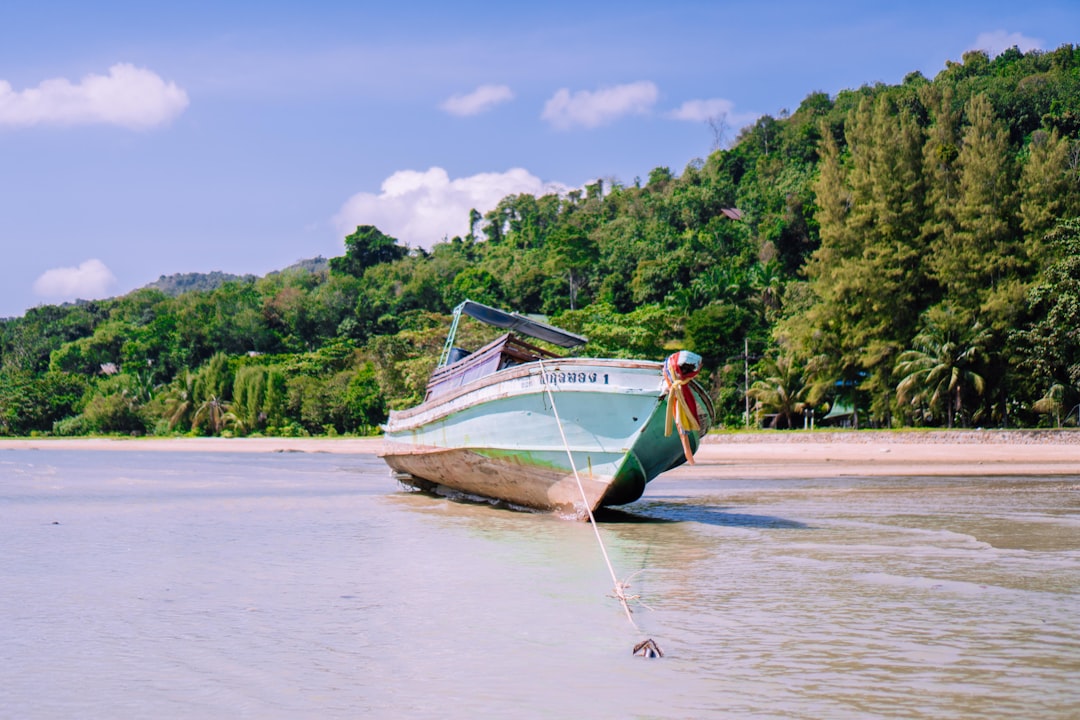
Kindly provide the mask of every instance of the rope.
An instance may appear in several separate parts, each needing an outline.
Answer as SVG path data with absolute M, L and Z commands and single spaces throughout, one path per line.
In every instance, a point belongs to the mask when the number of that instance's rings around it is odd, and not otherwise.
M 553 412 L 583 503 L 606 565 L 612 580 L 616 599 L 618 599 L 624 610 L 627 618 L 636 631 L 638 628 L 632 617 L 632 613 L 625 592 L 628 583 L 622 583 L 618 580 L 601 536 L 593 513 L 566 437 L 564 429 L 556 407 L 555 399 L 549 383 L 544 382 L 544 386 L 550 400 Z M 538 359 L 542 382 L 546 373 L 544 368 L 543 359 Z

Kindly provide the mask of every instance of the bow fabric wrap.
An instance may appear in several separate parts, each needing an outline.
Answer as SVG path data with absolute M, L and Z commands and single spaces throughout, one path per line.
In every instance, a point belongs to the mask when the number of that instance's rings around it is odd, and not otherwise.
M 668 396 L 665 429 L 665 436 L 670 436 L 674 427 L 679 433 L 686 459 L 689 464 L 694 464 L 693 455 L 689 442 L 689 431 L 700 431 L 697 403 L 689 383 L 699 372 L 701 368 L 702 358 L 694 353 L 687 351 L 680 351 L 669 356 L 664 364 L 663 375 Z

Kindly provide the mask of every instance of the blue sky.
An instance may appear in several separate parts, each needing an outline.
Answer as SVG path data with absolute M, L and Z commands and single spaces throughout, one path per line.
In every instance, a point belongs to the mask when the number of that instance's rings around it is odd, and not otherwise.
M 715 147 L 708 118 L 724 118 L 730 138 L 759 115 L 794 110 L 811 91 L 837 92 L 877 81 L 893 84 L 915 69 L 931 77 L 969 49 L 1051 49 L 1079 41 L 1080 2 L 914 1 L 902 3 L 649 0 L 526 3 L 490 2 L 185 2 L 170 6 L 141 2 L 42 2 L 0 7 L 0 317 L 18 316 L 34 305 L 120 295 L 170 273 L 220 271 L 261 275 L 307 257 L 342 255 L 344 236 L 359 224 L 371 224 L 415 247 L 466 232 L 469 208 L 486 211 L 507 194 L 567 189 L 604 177 L 629 184 L 661 165 L 677 172 Z

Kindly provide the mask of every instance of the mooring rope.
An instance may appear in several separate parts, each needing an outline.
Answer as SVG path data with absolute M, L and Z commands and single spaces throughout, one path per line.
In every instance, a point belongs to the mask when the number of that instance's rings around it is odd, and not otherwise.
M 541 372 L 541 380 L 550 400 L 553 414 L 571 466 L 583 503 L 606 565 L 610 574 L 614 587 L 615 596 L 621 604 L 628 620 L 635 629 L 640 631 L 633 618 L 628 599 L 625 594 L 625 589 L 629 583 L 623 583 L 618 580 L 602 538 L 577 468 L 560 418 L 557 409 L 555 399 L 550 386 L 545 380 L 546 374 L 542 359 L 538 359 Z M 650 638 L 634 647 L 635 655 L 643 649 L 653 649 L 662 656 L 654 642 Z

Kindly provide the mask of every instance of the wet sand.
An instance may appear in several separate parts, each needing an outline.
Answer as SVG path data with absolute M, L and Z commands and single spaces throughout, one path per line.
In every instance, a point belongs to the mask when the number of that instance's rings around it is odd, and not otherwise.
M 1024 431 L 858 432 L 796 432 L 715 434 L 708 436 L 696 456 L 693 472 L 712 478 L 736 477 L 903 476 L 946 476 L 1067 475 L 1080 474 L 1080 431 Z M 39 439 L 0 439 L 0 449 L 220 452 L 260 453 L 291 452 L 352 454 L 378 454 L 382 446 L 381 438 L 122 438 L 43 438 Z

